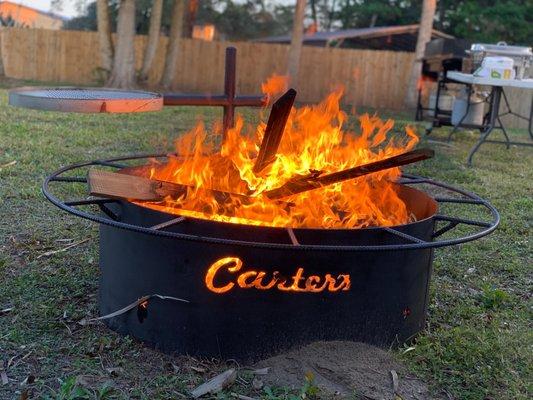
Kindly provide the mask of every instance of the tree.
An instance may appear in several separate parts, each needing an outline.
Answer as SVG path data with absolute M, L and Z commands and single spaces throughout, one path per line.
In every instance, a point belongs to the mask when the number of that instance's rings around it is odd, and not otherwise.
M 199 0 L 189 0 L 189 5 L 187 15 L 186 37 L 192 38 L 193 30 L 196 21 L 196 17 L 198 12 L 199 6 Z
M 289 77 L 291 87 L 297 87 L 298 81 L 298 76 L 304 31 L 304 23 L 306 0 L 297 0 L 295 10 L 293 27 L 289 52 L 287 74 Z
M 4 77 L 5 75 L 5 70 L 3 60 L 3 48 L 2 44 L 3 40 L 3 29 L 1 23 L 0 26 L 0 77 Z
M 470 0 L 466 1 L 440 0 L 438 4 L 438 13 L 439 17 L 436 22 L 436 28 L 461 38 L 466 38 L 476 42 L 495 43 L 502 40 L 510 44 L 531 46 L 533 19 L 533 2 L 529 0 L 517 0 L 513 1 L 503 0 Z
M 423 0 L 422 12 L 420 20 L 415 56 L 410 75 L 405 102 L 405 107 L 412 108 L 416 107 L 417 97 L 417 88 L 421 73 L 422 65 L 422 58 L 424 55 L 426 45 L 431 39 L 433 25 L 436 9 L 436 0 Z
M 168 88 L 171 86 L 176 72 L 179 48 L 179 42 L 183 34 L 183 27 L 185 8 L 185 0 L 174 0 L 172 12 L 171 24 L 164 69 L 160 83 L 163 87 Z
M 114 61 L 111 75 L 107 83 L 107 86 L 121 88 L 130 88 L 135 86 L 135 55 L 134 50 L 135 28 L 135 0 L 120 0 L 120 5 L 117 23 L 117 37 Z
M 107 0 L 97 0 L 97 22 L 98 36 L 100 52 L 101 66 L 108 74 L 111 72 L 113 65 L 113 59 L 114 51 L 112 41 L 108 2 Z
M 141 82 L 145 82 L 148 78 L 149 73 L 154 60 L 158 45 L 161 27 L 161 21 L 163 6 L 163 0 L 154 0 L 153 5 L 151 10 L 150 23 L 147 42 L 144 55 L 143 63 L 139 79 Z

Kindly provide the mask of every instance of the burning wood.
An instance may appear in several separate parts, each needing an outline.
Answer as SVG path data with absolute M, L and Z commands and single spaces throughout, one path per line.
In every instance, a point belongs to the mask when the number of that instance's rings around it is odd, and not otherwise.
M 184 198 L 191 195 L 204 196 L 212 196 L 218 205 L 250 205 L 253 200 L 252 196 L 209 189 L 198 188 L 191 186 L 137 176 L 100 170 L 91 169 L 88 175 L 89 191 L 90 195 L 120 199 L 157 202 L 169 197 L 175 199 Z M 317 172 L 307 176 L 292 179 L 282 186 L 259 194 L 265 196 L 271 200 L 276 200 L 293 195 L 309 191 L 369 174 L 431 158 L 434 154 L 433 150 L 427 149 L 419 149 L 371 163 L 325 175 L 321 175 Z M 280 203 L 288 209 L 291 203 Z
M 297 93 L 294 89 L 290 89 L 273 104 L 266 128 L 257 159 L 253 168 L 253 173 L 258 174 L 274 161 L 287 121 Z
M 187 196 L 188 191 L 192 190 L 199 191 L 199 195 L 209 195 L 214 197 L 218 203 L 223 204 L 228 202 L 231 196 L 241 198 L 241 200 L 248 200 L 248 197 L 226 192 L 206 189 L 195 188 L 191 186 L 126 174 L 94 169 L 91 169 L 88 174 L 89 194 L 95 196 L 119 199 L 145 201 L 155 202 L 161 201 L 167 197 L 178 199 Z
M 325 175 L 321 175 L 318 171 L 307 176 L 295 178 L 289 181 L 281 187 L 266 192 L 265 195 L 271 199 L 278 199 L 296 194 L 301 193 L 348 180 L 354 179 L 361 176 L 401 166 L 431 158 L 434 156 L 434 151 L 430 149 L 425 148 L 412 151 L 388 158 L 367 164 Z
M 408 126 L 403 134 L 390 134 L 394 124 L 366 114 L 359 117 L 360 133 L 346 131 L 344 127 L 347 116 L 340 108 L 341 91 L 334 92 L 318 105 L 293 109 L 295 91 L 289 90 L 274 105 L 267 125 L 262 124 L 254 128 L 244 124 L 242 117 L 237 117 L 235 126 L 227 131 L 220 150 L 202 123 L 176 141 L 176 156 L 170 155 L 166 163 L 154 162 L 142 168 L 127 169 L 121 172 L 137 176 L 131 177 L 105 175 L 118 183 L 102 182 L 106 191 L 91 182 L 91 194 L 127 199 L 139 205 L 170 214 L 225 222 L 278 227 L 305 228 L 359 228 L 371 226 L 391 226 L 411 222 L 413 218 L 393 183 L 402 175 L 399 166 L 431 157 L 431 150 L 412 150 L 418 142 L 418 136 Z M 277 84 L 263 87 L 268 98 L 285 91 L 276 79 L 271 81 Z M 364 175 L 369 176 L 353 184 L 347 181 Z M 279 200 L 290 196 L 290 204 Z M 94 174 L 89 180 L 105 178 Z

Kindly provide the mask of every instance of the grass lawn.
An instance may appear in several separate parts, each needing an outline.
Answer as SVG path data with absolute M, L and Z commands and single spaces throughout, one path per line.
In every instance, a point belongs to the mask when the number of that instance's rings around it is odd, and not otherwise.
M 162 152 L 170 150 L 174 138 L 193 126 L 200 112 L 208 122 L 220 116 L 220 110 L 192 108 L 169 108 L 160 113 L 129 115 L 80 115 L 31 111 L 7 107 L 7 90 L 0 90 L 0 311 L 0 334 L 0 368 L 3 362 L 9 382 L 5 385 L 0 378 L 0 399 L 23 398 L 128 398 L 151 399 L 186 398 L 186 393 L 210 376 L 190 367 L 193 359 L 166 356 L 146 348 L 132 339 L 116 335 L 101 324 L 83 327 L 76 323 L 84 317 L 97 315 L 98 238 L 96 225 L 62 212 L 43 199 L 40 189 L 44 176 L 62 166 L 81 161 L 145 152 Z M 531 284 L 531 226 L 533 219 L 533 154 L 530 149 L 486 144 L 476 156 L 474 169 L 465 167 L 466 156 L 478 135 L 472 133 L 458 133 L 451 147 L 428 143 L 438 151 L 435 159 L 407 170 L 461 186 L 490 200 L 501 211 L 502 223 L 494 234 L 479 241 L 436 251 L 427 329 L 412 344 L 396 351 L 396 356 L 431 385 L 435 392 L 459 399 L 531 399 L 533 347 Z M 283 390 L 270 394 L 252 389 L 249 378 L 244 372 L 231 391 L 259 398 L 276 399 L 297 399 Z M 222 371 L 229 365 L 219 360 L 205 360 L 208 370 Z M 89 240 L 62 252 L 45 255 L 85 239 Z M 447 130 L 434 130 L 433 138 L 444 139 Z M 235 398 L 224 392 L 215 398 Z M 256 116 L 255 111 L 248 110 L 247 116 Z M 525 136 L 519 132 L 513 132 L 514 136 Z

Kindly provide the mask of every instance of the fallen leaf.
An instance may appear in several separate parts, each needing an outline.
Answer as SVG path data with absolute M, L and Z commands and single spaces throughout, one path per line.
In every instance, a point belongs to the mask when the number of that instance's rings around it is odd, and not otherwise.
M 268 367 L 264 368 L 255 370 L 252 370 L 251 373 L 255 375 L 267 375 L 269 373 L 270 367 Z
M 390 373 L 392 378 L 393 392 L 396 396 L 398 389 L 399 383 L 399 379 L 396 371 L 395 370 L 391 370 Z
M 263 388 L 264 384 L 263 380 L 259 377 L 257 376 L 253 379 L 252 383 L 252 387 L 257 390 L 259 390 Z
M 179 366 L 173 363 L 171 363 L 172 368 L 175 373 L 179 373 L 181 369 Z
M 89 238 L 73 243 L 61 249 L 48 251 L 36 257 L 38 259 L 49 256 L 59 253 L 64 252 L 74 247 L 82 244 L 87 242 L 91 239 Z
M 14 310 L 14 307 L 8 307 L 10 308 L 1 309 L 0 312 L 0 316 L 3 316 L 8 314 Z
M 9 382 L 9 380 L 6 371 L 2 368 L 0 368 L 0 378 L 2 382 L 3 385 L 7 385 Z
M 13 161 L 0 165 L 0 170 L 4 168 L 12 166 L 16 164 L 17 162 L 17 160 L 13 160 Z
M 35 378 L 36 379 L 34 375 L 29 375 L 21 382 L 21 386 L 31 385 L 35 382 Z
M 232 392 L 231 395 L 236 398 L 240 400 L 255 400 L 257 399 L 244 395 L 242 395 L 235 393 Z
M 76 384 L 77 384 L 86 388 L 94 390 L 101 388 L 104 385 L 113 387 L 114 385 L 113 381 L 104 376 L 84 375 L 80 375 L 76 377 Z
M 120 367 L 112 367 L 110 368 L 106 368 L 106 370 L 111 376 L 115 377 L 123 373 L 124 373 L 124 369 Z
M 216 393 L 229 386 L 235 381 L 236 377 L 236 369 L 232 368 L 216 376 L 205 383 L 199 386 L 192 391 L 191 394 L 194 398 L 198 398 L 206 394 Z
M 76 323 L 80 325 L 81 326 L 85 326 L 90 325 L 94 323 L 91 319 L 87 318 L 83 318 Z

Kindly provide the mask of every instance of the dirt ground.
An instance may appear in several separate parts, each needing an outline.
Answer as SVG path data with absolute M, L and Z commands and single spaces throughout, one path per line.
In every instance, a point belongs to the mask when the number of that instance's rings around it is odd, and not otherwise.
M 361 343 L 341 341 L 332 342 L 316 342 L 300 349 L 270 358 L 258 363 L 258 367 L 270 367 L 269 373 L 264 377 L 265 383 L 271 385 L 299 388 L 307 375 L 313 377 L 314 384 L 323 392 L 330 395 L 334 398 L 352 398 L 370 400 L 376 399 L 409 400 L 423 400 L 440 398 L 431 395 L 425 382 L 407 372 L 406 368 L 394 359 L 391 353 L 375 347 Z M 397 376 L 397 387 L 395 392 L 393 378 L 394 371 Z

